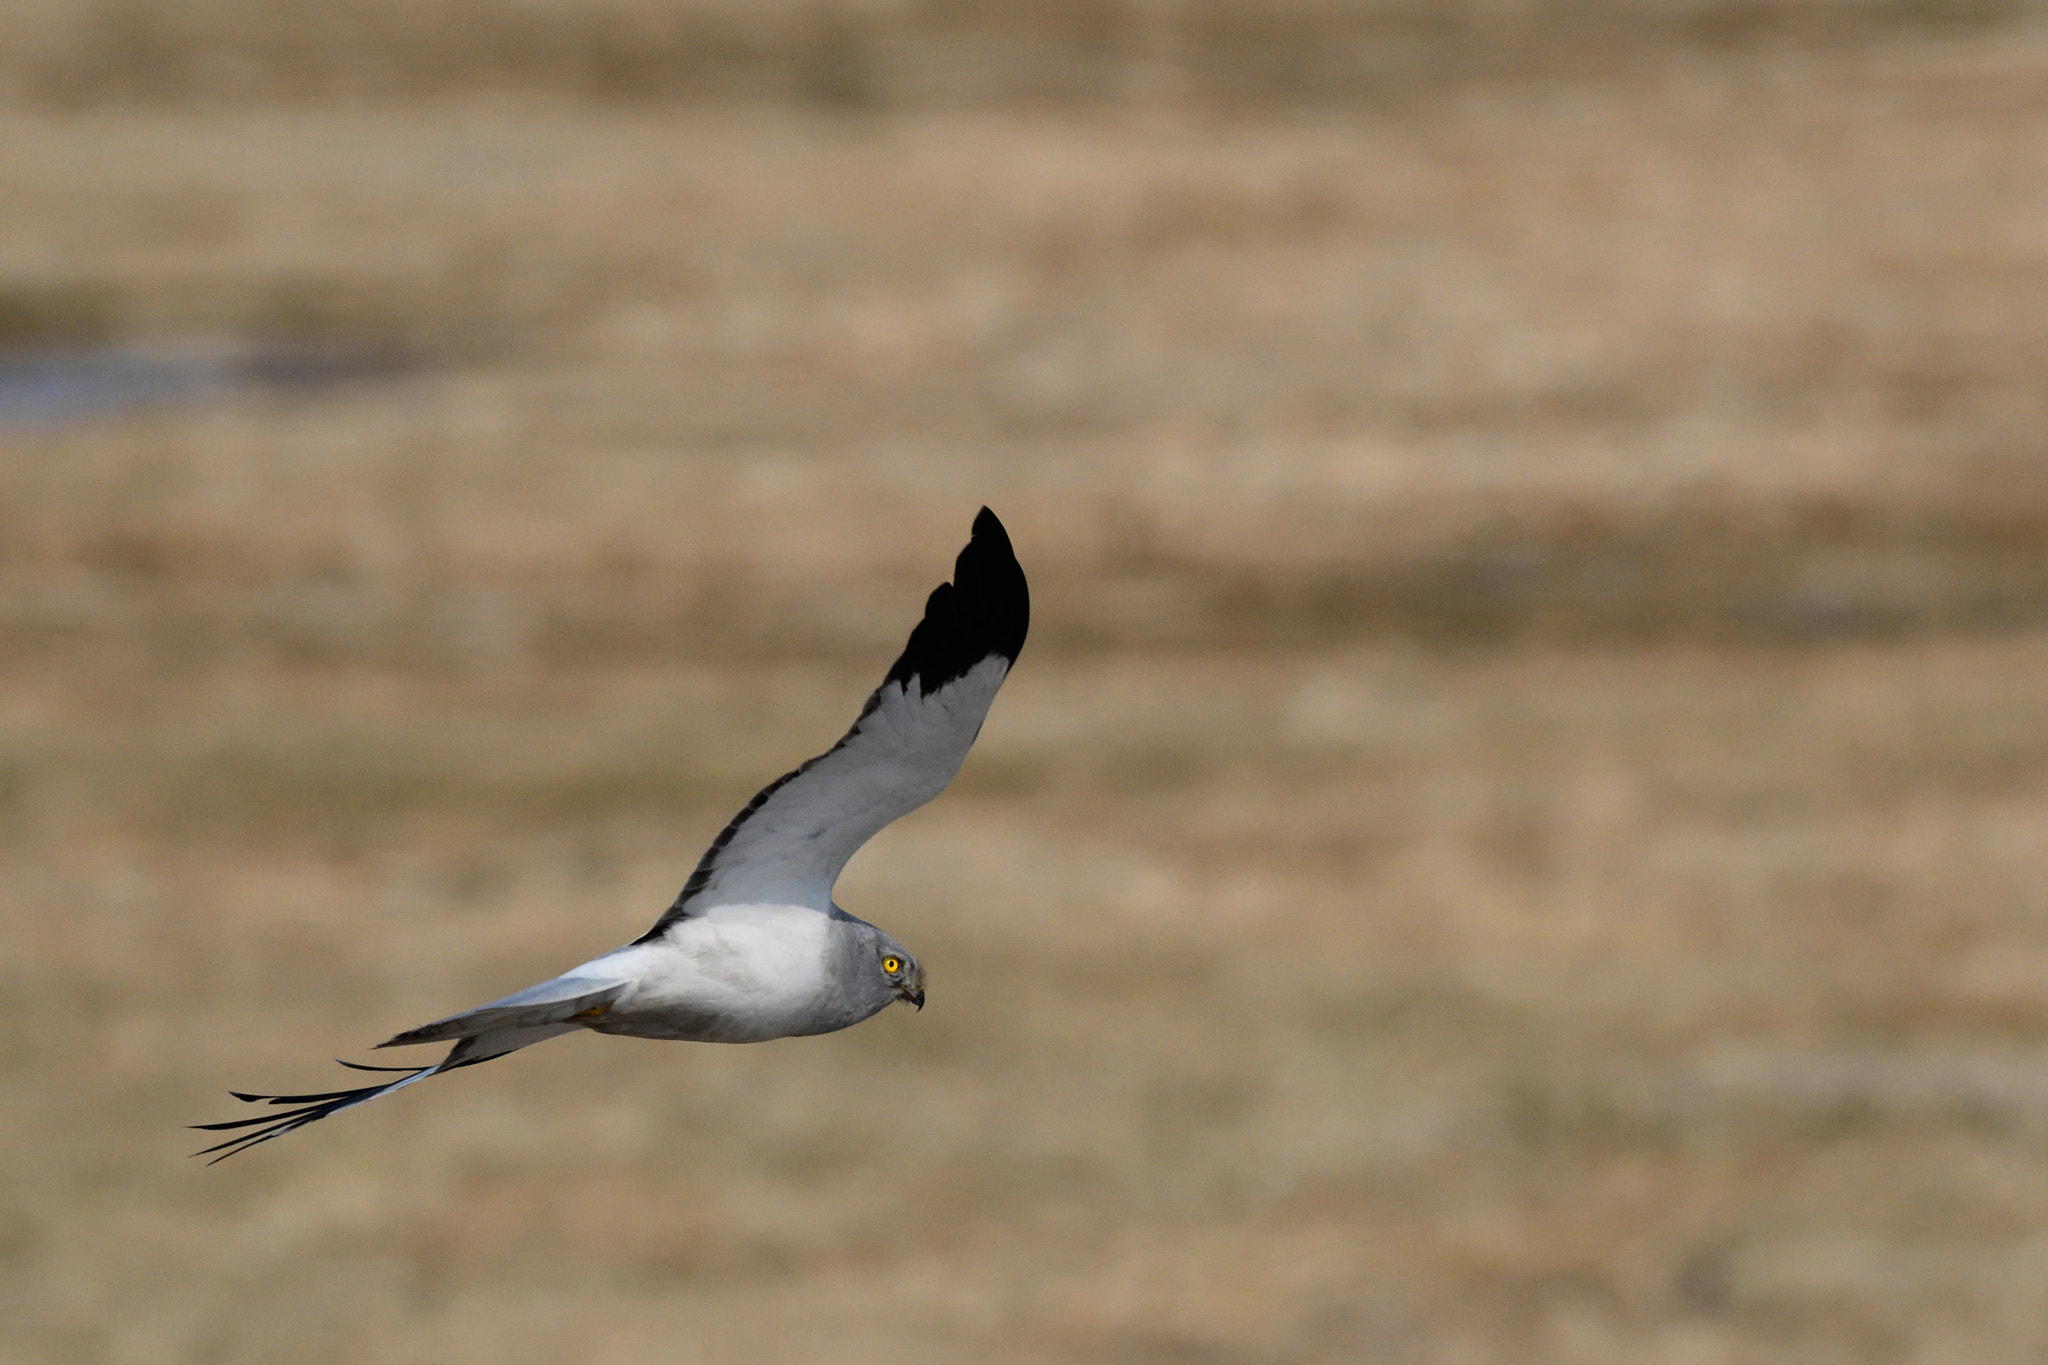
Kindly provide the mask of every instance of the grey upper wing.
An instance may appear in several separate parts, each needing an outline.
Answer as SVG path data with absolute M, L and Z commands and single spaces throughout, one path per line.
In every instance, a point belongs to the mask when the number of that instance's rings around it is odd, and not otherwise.
M 1029 597 L 1026 580 L 1001 522 L 984 506 L 956 563 L 953 581 L 935 588 L 907 645 L 846 735 L 835 746 L 762 789 L 715 839 L 671 906 L 638 943 L 656 938 L 675 922 L 711 905 L 770 902 L 829 908 L 831 888 L 850 856 L 885 825 L 936 797 L 961 766 L 1028 631 Z

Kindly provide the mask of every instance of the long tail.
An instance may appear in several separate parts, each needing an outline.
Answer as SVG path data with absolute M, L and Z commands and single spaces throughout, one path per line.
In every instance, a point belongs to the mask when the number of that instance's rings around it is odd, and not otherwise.
M 440 1063 L 416 1068 L 368 1066 L 336 1059 L 340 1065 L 357 1071 L 405 1073 L 400 1080 L 329 1093 L 290 1095 L 265 1095 L 230 1091 L 233 1098 L 248 1103 L 303 1106 L 282 1114 L 267 1114 L 224 1122 L 190 1125 L 193 1129 L 211 1131 L 249 1129 L 219 1143 L 197 1152 L 193 1156 L 213 1156 L 210 1165 L 345 1109 L 394 1091 L 438 1072 Z
M 575 1025 L 515 1028 L 462 1038 L 439 1063 L 417 1067 L 382 1067 L 336 1060 L 353 1071 L 403 1073 L 397 1080 L 333 1092 L 292 1095 L 264 1095 L 229 1091 L 235 1099 L 248 1103 L 295 1107 L 286 1112 L 191 1126 L 204 1131 L 246 1130 L 192 1155 L 212 1157 L 210 1165 L 346 1109 L 386 1095 L 431 1076 L 498 1057 L 553 1036 L 577 1030 Z

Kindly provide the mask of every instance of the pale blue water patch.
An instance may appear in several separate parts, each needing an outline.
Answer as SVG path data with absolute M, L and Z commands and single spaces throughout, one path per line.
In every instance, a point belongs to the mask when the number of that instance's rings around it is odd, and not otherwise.
M 303 393 L 399 376 L 411 368 L 398 356 L 355 348 L 300 345 L 193 344 L 0 352 L 0 427 L 59 425 L 132 410 L 219 401 L 266 393 Z

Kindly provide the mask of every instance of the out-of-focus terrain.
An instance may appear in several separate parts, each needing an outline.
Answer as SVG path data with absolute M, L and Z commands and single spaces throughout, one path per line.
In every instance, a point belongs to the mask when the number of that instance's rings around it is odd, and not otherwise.
M 0 428 L 0 1356 L 43 1363 L 708 1361 L 1832 1363 L 2039 1360 L 2048 1325 L 2048 23 L 2024 5 L 1118 6 L 153 5 L 11 5 L 0 69 L 0 344 L 17 357 L 255 345 L 339 358 L 344 377 Z M 1035 584 L 1035 633 L 962 778 L 855 860 L 839 898 L 912 944 L 931 969 L 931 1005 L 828 1038 L 722 1050 L 577 1037 L 418 1088 L 208 1170 L 179 1124 L 236 1116 L 225 1088 L 319 1090 L 378 1037 L 530 982 L 640 933 L 753 787 L 837 737 L 986 501 L 1005 517 Z

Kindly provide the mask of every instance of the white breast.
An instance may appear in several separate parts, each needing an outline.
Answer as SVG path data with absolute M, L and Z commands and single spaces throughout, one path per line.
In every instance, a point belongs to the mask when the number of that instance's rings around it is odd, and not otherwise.
M 705 1041 L 740 1042 L 762 1041 L 810 1029 L 826 987 L 827 954 L 832 923 L 827 915 L 805 907 L 770 904 L 722 905 L 675 923 L 661 939 L 613 953 L 607 965 L 629 965 L 639 984 L 605 1021 L 606 1031 Z

